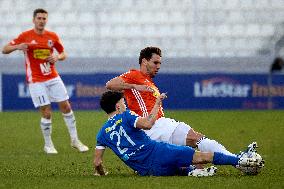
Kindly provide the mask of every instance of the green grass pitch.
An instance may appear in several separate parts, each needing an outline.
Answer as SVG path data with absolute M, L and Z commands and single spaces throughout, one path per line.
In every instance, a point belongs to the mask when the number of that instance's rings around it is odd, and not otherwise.
M 166 116 L 188 123 L 197 131 L 204 133 L 210 138 L 215 139 L 223 144 L 232 152 L 238 152 L 244 149 L 251 141 L 257 141 L 259 146 L 259 152 L 266 161 L 265 167 L 259 175 L 255 176 L 244 176 L 237 170 L 229 166 L 218 166 L 218 171 L 216 176 L 208 178 L 175 177 L 143 177 L 135 175 L 132 170 L 128 168 L 108 149 L 105 154 L 104 164 L 110 173 L 107 177 L 97 177 L 93 176 L 92 160 L 96 136 L 98 130 L 106 118 L 103 112 L 97 111 L 75 111 L 77 122 L 78 132 L 82 142 L 86 144 L 90 147 L 90 151 L 86 153 L 79 153 L 70 147 L 69 136 L 60 113 L 54 111 L 53 120 L 53 141 L 59 153 L 58 155 L 46 155 L 43 151 L 43 141 L 39 125 L 39 112 L 4 112 L 0 113 L 0 188 L 6 189 L 15 188 L 50 188 L 54 189 L 58 188 L 62 189 L 79 188 L 95 188 L 93 189 L 106 188 L 110 189 L 129 188 L 133 189 L 140 188 L 151 188 L 155 189 L 176 188 L 210 188 L 214 189 L 227 188 L 231 189 L 248 188 L 267 188 L 271 189 L 276 188 L 284 188 L 284 111 L 167 111 Z

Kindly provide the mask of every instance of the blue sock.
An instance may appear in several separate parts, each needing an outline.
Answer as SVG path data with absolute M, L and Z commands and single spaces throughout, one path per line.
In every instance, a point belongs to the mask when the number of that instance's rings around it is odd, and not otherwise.
M 238 164 L 239 158 L 238 158 L 234 156 L 226 155 L 222 153 L 216 152 L 214 152 L 213 160 L 213 164 L 216 165 L 232 165 L 234 166 Z

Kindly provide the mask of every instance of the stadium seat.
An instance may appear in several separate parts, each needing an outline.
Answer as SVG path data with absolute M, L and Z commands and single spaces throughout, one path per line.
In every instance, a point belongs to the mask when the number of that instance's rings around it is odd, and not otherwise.
M 276 40 L 280 37 L 275 37 L 277 28 L 284 22 L 284 2 L 277 0 L 232 0 L 228 1 L 224 0 L 211 0 L 213 1 L 201 0 L 196 1 L 190 0 L 145 0 L 141 1 L 131 0 L 111 0 L 99 1 L 83 0 L 79 1 L 75 0 L 67 0 L 63 1 L 51 0 L 47 2 L 41 2 L 29 0 L 24 1 L 8 0 L 0 0 L 0 25 L 1 45 L 15 37 L 22 31 L 32 27 L 31 18 L 32 14 L 30 10 L 41 6 L 49 11 L 49 21 L 47 27 L 57 32 L 62 39 L 68 44 L 72 45 L 75 39 L 79 38 L 87 42 L 83 43 L 80 40 L 81 49 L 86 49 L 84 56 L 95 56 L 100 55 L 111 56 L 107 48 L 111 48 L 114 56 L 123 53 L 129 57 L 132 51 L 132 56 L 136 56 L 137 48 L 142 48 L 144 45 L 153 43 L 163 45 L 168 45 L 173 46 L 166 52 L 173 51 L 170 55 L 177 56 L 194 56 L 228 56 L 232 55 L 237 56 L 240 52 L 241 57 L 248 53 L 257 54 L 260 49 L 273 47 L 273 41 L 270 39 Z M 65 46 L 70 57 L 80 55 L 81 52 L 72 47 Z M 128 45 L 128 50 L 121 51 L 121 44 L 124 50 L 126 38 L 129 44 L 137 42 L 140 45 Z M 90 49 L 88 44 L 96 42 L 96 47 Z M 249 39 L 253 40 L 253 44 L 247 44 L 244 39 Z M 119 39 L 123 40 L 115 43 L 119 44 L 112 48 L 113 43 Z M 193 49 L 180 52 L 187 46 Z M 165 42 L 166 41 L 174 42 L 174 46 Z M 263 47 L 264 44 L 270 44 L 266 47 Z M 282 35 L 279 29 L 278 35 Z M 249 49 L 247 53 L 243 52 L 247 49 Z M 232 47 L 228 46 L 232 43 Z

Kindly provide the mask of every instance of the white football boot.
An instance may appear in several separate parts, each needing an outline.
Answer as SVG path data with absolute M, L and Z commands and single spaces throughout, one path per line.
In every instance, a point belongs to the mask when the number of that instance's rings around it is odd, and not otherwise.
M 201 177 L 214 176 L 217 171 L 217 167 L 213 166 L 209 166 L 211 167 L 201 169 L 197 169 L 197 168 L 194 169 L 188 173 L 188 176 Z
M 81 142 L 81 141 L 77 139 L 78 140 L 74 140 L 71 142 L 71 146 L 75 148 L 80 152 L 86 152 L 90 149 L 85 145 Z
M 240 155 L 236 155 L 240 158 L 239 163 L 239 165 L 235 166 L 241 170 L 240 167 L 258 167 L 260 168 L 264 167 L 264 161 L 260 155 L 257 152 L 256 148 L 258 148 L 257 142 L 253 142 L 249 145 L 248 145 L 247 149 L 239 154 Z M 247 163 L 245 163 L 243 162 L 247 161 Z M 244 163 L 243 165 L 240 164 Z
M 45 145 L 44 147 L 44 151 L 48 154 L 57 154 L 58 153 L 53 144 L 52 143 L 48 145 Z
M 253 143 L 249 144 L 246 150 L 242 151 L 236 156 L 241 157 L 242 157 L 243 154 L 247 153 L 247 155 L 249 155 L 253 153 L 254 151 L 256 154 L 257 150 L 256 150 L 258 147 L 257 142 L 251 142 Z
M 259 163 L 257 159 L 253 157 L 251 157 L 251 155 L 247 153 L 243 153 L 238 162 L 237 168 L 241 166 L 246 167 L 255 167 L 259 165 Z

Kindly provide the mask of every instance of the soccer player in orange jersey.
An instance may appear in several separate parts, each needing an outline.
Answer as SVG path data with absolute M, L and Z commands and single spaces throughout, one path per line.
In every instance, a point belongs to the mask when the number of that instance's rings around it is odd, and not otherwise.
M 51 102 L 57 102 L 61 111 L 69 132 L 71 140 L 71 146 L 77 148 L 81 153 L 89 150 L 78 138 L 75 117 L 68 100 L 69 98 L 64 84 L 56 70 L 55 65 L 56 61 L 62 61 L 67 57 L 63 46 L 59 38 L 56 33 L 44 29 L 48 19 L 48 12 L 43 9 L 35 9 L 33 15 L 34 28 L 21 33 L 19 36 L 3 47 L 2 54 L 8 54 L 17 50 L 23 51 L 25 58 L 26 78 L 33 103 L 36 108 L 39 108 L 41 115 L 41 119 L 40 124 L 45 143 L 44 150 L 47 154 L 57 154 L 57 151 L 54 146 L 51 137 L 52 130 L 51 113 Z M 54 54 L 54 48 L 58 52 Z
M 154 106 L 156 98 L 161 94 L 152 79 L 158 72 L 162 63 L 161 56 L 162 58 L 161 50 L 157 47 L 147 47 L 141 50 L 139 60 L 140 70 L 131 70 L 119 76 L 112 79 L 106 83 L 106 87 L 111 90 L 118 91 L 123 91 L 129 108 L 140 116 L 147 117 Z M 222 145 L 214 140 L 209 139 L 202 134 L 197 132 L 186 123 L 177 121 L 169 118 L 165 118 L 162 106 L 161 106 L 155 123 L 151 129 L 145 131 L 146 133 L 151 139 L 179 145 L 185 145 L 193 147 L 197 147 L 200 151 L 207 152 L 220 152 L 229 155 L 235 155 L 230 152 Z

